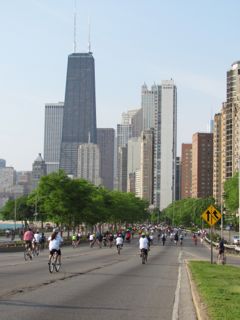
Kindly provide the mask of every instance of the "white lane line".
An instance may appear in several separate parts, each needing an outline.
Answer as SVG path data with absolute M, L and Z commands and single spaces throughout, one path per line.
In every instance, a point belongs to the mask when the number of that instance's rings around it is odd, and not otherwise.
M 178 279 L 177 286 L 175 292 L 174 306 L 173 307 L 172 320 L 178 320 L 179 318 L 179 302 L 180 294 L 181 280 L 181 276 L 182 254 L 182 250 L 179 254 L 178 259 L 179 264 L 178 273 Z

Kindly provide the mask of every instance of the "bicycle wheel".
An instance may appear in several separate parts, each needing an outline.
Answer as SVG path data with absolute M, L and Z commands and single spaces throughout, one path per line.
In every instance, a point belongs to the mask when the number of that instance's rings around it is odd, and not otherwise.
M 59 272 L 61 265 L 59 261 L 59 256 L 56 252 L 55 254 L 55 260 L 54 265 L 56 273 L 57 272 Z
M 38 245 L 35 252 L 38 257 L 40 250 L 40 249 Z
M 120 254 L 121 248 L 119 244 L 117 247 L 117 251 L 120 256 Z
M 147 252 L 143 251 L 141 253 L 142 260 L 142 264 L 145 264 L 146 260 L 146 253 Z
M 54 269 L 54 258 L 52 255 L 51 257 L 48 264 L 49 268 L 49 272 L 52 273 L 53 273 Z
M 28 251 L 26 249 L 24 252 L 24 260 L 26 261 L 30 259 L 30 256 Z

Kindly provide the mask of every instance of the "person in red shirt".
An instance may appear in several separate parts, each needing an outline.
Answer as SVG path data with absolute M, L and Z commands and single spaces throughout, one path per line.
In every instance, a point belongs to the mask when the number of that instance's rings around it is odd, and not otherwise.
M 29 228 L 24 234 L 23 239 L 25 242 L 25 246 L 31 249 L 32 251 L 32 241 L 34 237 L 34 235 L 31 228 Z

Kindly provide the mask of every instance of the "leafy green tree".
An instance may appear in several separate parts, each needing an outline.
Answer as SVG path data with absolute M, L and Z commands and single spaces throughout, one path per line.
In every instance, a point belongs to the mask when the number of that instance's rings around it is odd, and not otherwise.
M 224 184 L 224 195 L 225 205 L 228 210 L 233 213 L 234 212 L 238 209 L 239 203 L 239 180 L 238 182 L 239 177 L 239 173 L 236 173 L 233 177 L 228 179 Z
M 34 210 L 32 206 L 28 204 L 28 198 L 27 196 L 23 196 L 16 199 L 17 200 L 12 199 L 8 200 L 4 207 L 1 209 L 1 213 L 3 220 L 14 220 L 15 218 L 15 208 L 16 210 L 16 220 L 20 220 L 25 222 L 25 225 L 29 219 L 30 221 L 34 220 Z
M 173 225 L 192 226 L 201 226 L 201 214 L 207 209 L 210 204 L 214 204 L 214 198 L 187 198 L 181 200 L 175 201 L 162 211 L 162 215 L 161 220 L 165 220 L 168 224 L 169 223 Z

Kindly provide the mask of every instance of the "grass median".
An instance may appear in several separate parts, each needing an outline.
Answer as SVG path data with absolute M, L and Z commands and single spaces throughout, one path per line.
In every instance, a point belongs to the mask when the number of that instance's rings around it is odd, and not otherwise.
M 196 286 L 201 299 L 207 309 L 207 313 L 209 317 L 209 319 L 214 320 L 218 319 L 225 320 L 233 320 L 240 319 L 240 270 L 238 267 L 223 265 L 210 264 L 209 262 L 201 261 L 190 261 L 189 265 L 192 275 L 192 277 Z

